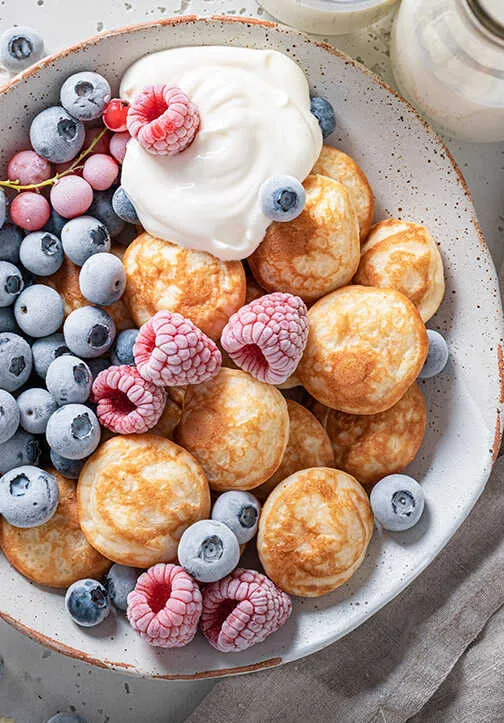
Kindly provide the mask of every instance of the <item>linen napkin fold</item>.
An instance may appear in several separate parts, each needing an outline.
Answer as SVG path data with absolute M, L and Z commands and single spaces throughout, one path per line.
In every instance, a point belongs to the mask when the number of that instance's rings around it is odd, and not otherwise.
M 281 721 L 311 723 L 402 723 L 417 714 L 435 694 L 465 651 L 504 602 L 504 457 L 497 461 L 485 490 L 469 517 L 433 563 L 399 596 L 355 631 L 322 651 L 302 660 L 276 669 L 220 680 L 188 718 L 186 723 L 262 723 Z M 502 686 L 494 693 L 503 708 L 504 696 Z

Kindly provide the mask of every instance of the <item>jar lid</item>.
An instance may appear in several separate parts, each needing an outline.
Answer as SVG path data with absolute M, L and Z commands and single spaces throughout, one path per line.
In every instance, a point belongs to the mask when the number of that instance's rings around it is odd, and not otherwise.
M 504 41 L 504 4 L 502 0 L 466 0 L 467 4 L 478 21 L 488 32 L 500 39 Z

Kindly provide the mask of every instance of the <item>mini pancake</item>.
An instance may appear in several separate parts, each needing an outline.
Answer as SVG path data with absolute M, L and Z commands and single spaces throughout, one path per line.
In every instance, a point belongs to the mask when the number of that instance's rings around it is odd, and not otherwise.
M 127 247 L 123 260 L 127 277 L 127 287 L 123 297 L 136 324 L 140 326 L 161 310 L 177 312 L 189 319 L 213 340 L 218 339 L 230 316 L 244 304 L 246 289 L 245 272 L 240 261 L 224 262 L 207 253 L 191 250 L 157 238 L 144 232 Z
M 186 391 L 186 387 L 166 387 L 167 398 L 164 410 L 159 421 L 149 432 L 169 439 L 173 439 L 173 433 L 181 418 L 184 404 L 184 400 Z
M 73 263 L 69 258 L 65 256 L 63 263 L 59 270 L 51 276 L 40 279 L 40 283 L 46 284 L 57 290 L 60 294 L 63 301 L 65 318 L 74 310 L 83 306 L 87 306 L 92 304 L 81 294 L 79 283 L 79 275 L 81 268 Z M 127 308 L 122 298 L 108 306 L 103 307 L 111 316 L 116 326 L 117 332 L 127 329 L 134 328 L 135 324 L 131 317 Z M 121 246 L 112 246 L 111 253 L 122 259 L 125 249 Z
M 387 411 L 374 415 L 354 415 L 330 409 L 316 402 L 311 409 L 325 428 L 332 445 L 335 466 L 353 476 L 363 485 L 372 486 L 384 476 L 402 471 L 415 457 L 421 445 L 426 427 L 426 408 L 423 396 L 417 384 L 413 384 L 399 401 Z
M 357 270 L 360 257 L 358 221 L 349 193 L 341 183 L 322 175 L 310 175 L 305 179 L 306 203 L 302 213 L 295 219 L 289 222 L 272 222 L 260 246 L 248 259 L 249 266 L 258 284 L 266 290 L 288 292 L 299 296 L 307 303 L 312 303 L 329 292 L 349 283 Z
M 329 407 L 352 414 L 375 414 L 385 411 L 398 402 L 418 376 L 428 352 L 428 338 L 424 324 L 414 304 L 398 291 L 353 285 L 338 290 L 320 300 L 308 312 L 310 325 L 307 346 L 297 369 L 297 373 L 303 385 L 316 400 Z
M 199 461 L 207 476 L 212 489 L 219 491 L 235 489 L 247 490 L 255 488 L 271 477 L 280 465 L 287 443 L 289 431 L 289 417 L 286 403 L 281 393 L 273 386 L 260 382 L 241 370 L 222 368 L 217 376 L 205 383 L 188 388 L 181 422 L 175 431 L 175 439 Z
M 417 307 L 424 322 L 428 321 L 435 313 L 439 307 L 443 298 L 445 289 L 443 263 L 439 250 L 428 230 L 422 225 L 391 218 L 374 225 L 361 251 L 361 261 L 353 282 L 367 286 L 395 288 L 409 298 Z
M 81 473 L 78 484 L 79 515 L 81 527 L 90 544 L 114 562 L 134 567 L 146 568 L 159 562 L 173 562 L 176 558 L 178 543 L 185 529 L 198 520 L 208 518 L 210 510 L 210 494 L 207 480 L 199 464 L 188 452 L 167 439 L 151 434 L 140 435 L 116 436 L 102 444 L 86 463 Z
M 2 518 L 0 524 L 0 545 L 9 562 L 23 575 L 38 584 L 59 588 L 66 588 L 77 580 L 84 578 L 101 578 L 112 564 L 89 544 L 79 525 L 76 486 L 74 482 L 65 478 L 52 468 L 49 472 L 56 477 L 59 489 L 59 503 L 56 512 L 48 522 L 37 527 L 24 529 L 13 527 Z
M 327 176 L 342 183 L 348 191 L 352 199 L 356 212 L 359 225 L 361 242 L 366 239 L 372 223 L 374 208 L 374 196 L 364 172 L 352 158 L 343 152 L 333 147 L 324 145 L 320 155 L 311 173 Z
M 293 595 L 305 597 L 316 597 L 329 593 L 348 581 L 362 563 L 373 529 L 373 517 L 366 492 L 353 477 L 342 471 L 324 467 L 301 470 L 290 476 L 275 488 L 266 501 L 261 512 L 257 542 L 258 553 L 266 574 L 284 591 Z
M 293 400 L 286 399 L 290 422 L 288 443 L 280 466 L 271 478 L 254 490 L 254 494 L 261 500 L 265 499 L 276 486 L 290 475 L 300 470 L 313 467 L 328 467 L 333 465 L 334 459 L 330 440 L 320 423 L 310 411 Z

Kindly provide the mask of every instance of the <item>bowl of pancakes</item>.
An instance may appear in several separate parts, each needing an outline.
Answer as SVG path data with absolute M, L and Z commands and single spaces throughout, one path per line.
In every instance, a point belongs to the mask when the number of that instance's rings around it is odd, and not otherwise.
M 196 265 L 188 250 L 155 239 L 141 229 L 130 246 L 111 249 L 123 259 L 128 279 L 126 295 L 108 309 L 119 330 L 141 325 L 169 303 L 217 341 L 230 315 L 244 304 L 274 290 L 298 294 L 309 307 L 310 335 L 297 371 L 278 389 L 261 385 L 224 358 L 224 367 L 213 382 L 186 389 L 172 388 L 154 435 L 105 438 L 78 485 L 57 475 L 61 507 L 46 527 L 17 531 L 2 526 L 0 566 L 3 582 L 0 616 L 31 637 L 63 653 L 104 667 L 151 678 L 188 679 L 236 674 L 271 667 L 310 654 L 352 631 L 402 591 L 439 553 L 469 513 L 485 486 L 500 445 L 504 327 L 497 279 L 463 177 L 441 140 L 407 103 L 368 69 L 328 46 L 282 26 L 244 19 L 179 17 L 105 33 L 48 58 L 18 76 L 1 90 L 0 167 L 24 144 L 33 115 L 56 100 L 61 79 L 90 67 L 109 79 L 115 93 L 126 69 L 140 57 L 161 49 L 203 44 L 271 48 L 286 54 L 300 65 L 314 94 L 328 99 L 336 110 L 338 124 L 305 182 L 306 206 L 294 222 L 271 224 L 261 245 L 244 263 L 209 259 Z M 230 488 L 237 477 L 265 503 L 257 546 L 261 561 L 279 585 L 293 594 L 293 614 L 277 634 L 239 654 L 223 655 L 197 636 L 191 645 L 174 651 L 149 648 L 120 615 L 112 615 L 94 632 L 74 625 L 64 610 L 62 589 L 83 575 L 100 577 L 110 564 L 102 552 L 113 544 L 116 561 L 145 568 L 155 559 L 145 555 L 144 534 L 169 556 L 176 550 L 178 516 L 206 517 L 210 508 L 207 478 L 214 494 Z M 420 523 L 409 531 L 390 535 L 374 530 L 366 492 L 384 475 L 404 470 L 422 483 L 428 505 Z M 427 351 L 425 325 L 444 334 L 451 351 L 444 374 L 428 380 L 416 380 Z M 66 314 L 82 305 L 77 270 L 67 261 L 50 282 L 63 297 Z M 157 481 L 169 468 L 171 506 L 157 504 Z M 248 545 L 241 561 L 246 568 L 259 566 L 255 545 Z M 310 535 L 314 522 L 328 531 L 324 543 Z M 343 510 L 336 529 L 331 513 L 336 503 Z M 246 454 L 235 455 L 238 436 L 247 445 Z M 121 485 L 132 492 L 128 497 L 118 495 Z M 307 565 L 293 564 L 304 553 Z M 316 491 L 307 501 L 307 483 Z M 329 549 L 333 565 L 325 566 Z M 255 414 L 259 398 L 263 414 Z

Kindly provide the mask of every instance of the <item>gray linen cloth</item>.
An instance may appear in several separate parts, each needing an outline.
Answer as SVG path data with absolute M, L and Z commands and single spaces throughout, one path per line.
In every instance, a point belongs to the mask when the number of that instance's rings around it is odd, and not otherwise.
M 419 723 L 494 723 L 504 721 L 504 656 L 496 659 L 495 650 L 504 651 L 504 603 L 504 463 L 502 456 L 497 462 L 486 488 L 469 517 L 438 557 L 404 592 L 358 629 L 319 653 L 279 668 L 219 681 L 188 719 L 188 723 L 264 723 L 270 721 L 314 723 L 400 723 L 409 720 Z

